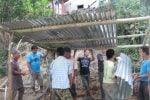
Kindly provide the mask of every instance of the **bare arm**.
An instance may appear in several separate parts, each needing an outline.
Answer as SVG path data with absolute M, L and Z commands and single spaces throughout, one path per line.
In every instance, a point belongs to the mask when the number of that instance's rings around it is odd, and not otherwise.
M 29 62 L 27 62 L 27 66 L 30 72 L 31 75 L 33 73 L 30 66 Z
M 95 60 L 90 63 L 91 65 L 97 63 L 98 62 L 96 58 Z
M 70 87 L 72 85 L 73 81 L 72 73 L 73 69 L 73 65 L 72 67 L 68 62 L 68 76 L 70 84 Z
M 48 50 L 45 55 L 44 55 L 41 57 L 45 59 L 47 57 L 48 53 Z
M 135 74 L 134 76 L 134 80 L 138 79 L 139 78 L 146 78 L 150 75 L 149 74 L 139 75 L 140 74 Z
M 13 70 L 13 74 L 16 75 L 21 75 L 24 74 L 20 71 Z
M 15 65 L 11 64 L 12 69 L 12 73 L 15 75 L 21 75 L 25 74 L 20 71 L 22 70 L 16 70 L 15 71 L 14 66 Z
M 139 75 L 138 78 L 146 78 L 150 75 L 148 74 L 144 74 L 146 75 Z
M 69 74 L 68 77 L 69 77 L 70 87 L 72 85 L 72 81 L 73 77 L 72 79 L 72 74 Z

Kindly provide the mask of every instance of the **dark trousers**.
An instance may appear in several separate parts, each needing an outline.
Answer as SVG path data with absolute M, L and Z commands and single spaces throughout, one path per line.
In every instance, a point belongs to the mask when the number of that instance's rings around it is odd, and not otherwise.
M 70 88 L 70 92 L 72 96 L 73 97 L 77 97 L 76 86 L 74 82 Z
M 105 96 L 103 86 L 103 79 L 104 73 L 102 72 L 97 73 L 99 74 L 99 79 L 100 85 L 101 97 L 104 98 Z
M 104 83 L 103 86 L 105 94 L 105 100 L 118 100 L 117 97 L 117 95 L 118 87 L 116 83 Z M 120 98 L 119 100 L 121 100 Z
M 89 83 L 90 79 L 90 75 L 88 74 L 86 75 L 81 75 L 81 79 L 83 84 L 83 86 L 87 92 L 89 90 L 89 86 L 90 82 Z
M 13 90 L 13 100 L 15 100 L 15 96 L 16 97 L 18 91 L 18 99 L 16 100 L 22 100 L 23 98 L 24 90 L 23 86 L 22 88 L 20 88 L 17 90 Z
M 149 100 L 148 87 L 148 82 L 146 82 L 140 81 L 139 94 L 138 96 L 139 100 Z

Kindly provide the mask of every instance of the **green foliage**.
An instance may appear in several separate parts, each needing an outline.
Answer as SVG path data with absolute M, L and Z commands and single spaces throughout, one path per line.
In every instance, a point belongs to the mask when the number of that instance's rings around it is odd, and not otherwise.
M 0 22 L 17 21 L 17 20 L 30 19 L 45 17 L 51 16 L 53 14 L 53 10 L 48 7 L 48 5 L 51 0 L 0 0 Z M 0 52 L 0 77 L 6 75 L 6 65 L 8 56 L 7 51 L 8 50 L 4 51 L 5 50 L 1 51 Z M 15 43 L 18 43 L 20 39 L 17 37 L 15 37 L 14 40 Z M 3 44 L 5 48 L 8 48 L 5 44 L 4 42 Z
M 114 5 L 114 7 L 116 11 L 117 18 L 128 18 L 140 16 L 141 8 L 140 0 L 119 0 L 118 4 L 116 5 Z M 127 35 L 138 34 L 145 33 L 146 29 L 147 29 L 148 23 L 146 22 L 138 22 L 134 23 L 120 24 L 118 24 L 117 29 L 118 35 Z M 133 62 L 134 71 L 138 72 L 139 70 L 139 65 L 140 67 L 139 61 L 140 59 L 139 55 L 138 48 L 123 48 L 125 49 L 120 49 L 117 51 L 125 53 L 128 55 L 129 55 Z M 121 45 L 127 45 L 142 44 L 143 42 L 143 38 L 139 37 L 137 38 L 127 38 L 118 40 L 118 44 Z
M 47 5 L 48 5 L 50 1 L 48 0 L 0 0 L 0 18 L 1 22 L 8 21 L 20 20 L 25 19 L 29 19 L 38 18 L 45 17 L 49 16 L 53 14 L 53 10 L 48 7 Z
M 48 9 L 50 8 L 46 6 L 49 4 L 49 0 L 25 0 L 24 5 L 24 6 L 26 10 L 26 14 L 27 12 L 26 17 L 27 18 L 36 18 L 45 17 L 49 16 L 53 14 L 53 10 L 52 9 Z
M 117 17 L 122 18 L 133 17 L 141 15 L 140 14 L 140 0 L 119 0 L 118 4 L 114 6 L 116 10 Z
M 9 21 L 13 19 L 14 20 L 23 19 L 23 18 L 25 14 L 25 12 L 24 14 L 25 10 L 23 6 L 23 0 L 1 0 L 0 3 L 0 15 L 1 21 Z
M 0 49 L 0 77 L 2 77 L 6 75 L 6 66 L 8 54 L 7 51 L 1 51 Z
M 141 13 L 140 11 L 141 16 L 143 16 L 150 15 L 150 0 L 140 0 L 140 5 Z

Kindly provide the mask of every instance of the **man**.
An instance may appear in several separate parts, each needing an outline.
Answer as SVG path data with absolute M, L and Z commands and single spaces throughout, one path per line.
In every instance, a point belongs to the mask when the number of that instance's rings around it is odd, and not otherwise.
M 75 78 L 77 74 L 77 69 L 79 68 L 75 65 L 75 61 L 74 58 L 71 57 L 71 49 L 69 47 L 65 47 L 64 50 L 65 54 L 64 52 L 64 55 L 68 60 L 72 68 L 72 76 L 73 80 L 72 78 L 72 84 L 70 90 L 71 94 L 73 98 L 73 100 L 77 100 L 76 86 L 75 82 Z
M 144 46 L 140 48 L 139 51 L 140 55 L 143 60 L 143 61 L 140 68 L 140 72 L 139 76 L 138 74 L 133 77 L 136 79 L 138 79 L 139 77 L 140 81 L 139 94 L 139 100 L 149 100 L 148 87 L 148 77 L 149 75 L 148 74 L 150 70 L 150 66 L 149 55 L 149 48 L 146 46 Z
M 103 87 L 105 95 L 105 100 L 117 100 L 117 95 L 116 95 L 118 90 L 117 87 L 118 87 L 117 84 L 115 77 L 115 67 L 114 63 L 115 59 L 115 55 L 114 57 L 115 51 L 112 49 L 108 49 L 106 52 L 107 60 L 104 61 L 104 72 L 103 83 Z
M 40 66 L 41 62 L 41 58 L 46 58 L 47 54 L 48 56 L 48 52 L 43 56 L 40 52 L 36 51 L 39 49 L 38 48 L 36 45 L 32 45 L 31 50 L 33 51 L 31 52 L 27 55 L 27 65 L 32 76 L 32 84 L 31 82 L 32 86 L 32 87 L 34 95 L 36 95 L 35 88 L 35 83 L 36 79 L 37 81 L 40 86 L 40 91 L 43 92 L 43 80 L 41 74 Z
M 103 73 L 104 66 L 103 61 L 104 63 L 104 59 L 105 61 L 107 57 L 106 56 L 106 49 L 104 48 L 102 48 L 101 51 L 102 52 L 97 55 L 98 67 L 98 73 L 100 85 L 101 96 L 103 100 L 104 99 L 104 95 L 103 84 L 103 79 L 104 71 Z
M 58 48 L 57 49 L 57 57 L 52 63 L 50 67 L 50 75 L 52 78 L 52 100 L 72 100 L 71 97 L 71 95 L 69 89 L 72 84 L 72 68 L 69 63 L 67 59 L 64 56 L 64 48 L 60 47 Z
M 84 57 L 79 57 L 78 59 L 80 66 L 79 65 L 80 69 L 80 73 L 82 82 L 84 87 L 86 91 L 86 95 L 89 96 L 90 96 L 89 81 L 90 83 L 90 72 L 89 67 L 91 62 L 91 58 L 89 57 L 90 51 L 88 50 L 84 50 Z
M 12 74 L 12 81 L 13 95 L 13 100 L 15 100 L 16 94 L 17 96 L 17 90 L 18 92 L 18 100 L 22 100 L 23 98 L 24 90 L 22 76 L 20 75 L 25 75 L 25 73 L 20 70 L 18 63 L 18 59 L 20 58 L 20 54 L 19 51 L 17 51 L 14 47 L 11 52 L 13 57 L 13 58 L 11 62 L 12 72 L 13 76 Z

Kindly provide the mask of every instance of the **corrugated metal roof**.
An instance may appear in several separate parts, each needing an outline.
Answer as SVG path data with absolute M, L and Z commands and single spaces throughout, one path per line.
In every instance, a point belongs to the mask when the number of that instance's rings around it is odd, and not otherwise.
M 59 46 L 70 46 L 73 48 L 90 48 L 109 47 L 113 47 L 117 45 L 116 32 L 116 24 L 97 24 L 95 25 L 93 24 L 86 26 L 75 27 L 78 25 L 76 24 L 91 22 L 99 22 L 107 20 L 114 20 L 115 18 L 115 11 L 109 6 L 101 8 L 84 9 L 75 11 L 71 14 L 64 15 L 60 15 L 52 16 L 48 18 L 30 20 L 26 20 L 13 22 L 6 22 L 1 24 L 6 27 L 7 27 L 12 31 L 20 30 L 19 33 L 15 34 L 20 37 L 24 36 L 25 41 L 31 42 L 32 43 L 37 44 L 45 48 L 56 48 Z M 63 25 L 74 25 L 74 27 L 67 27 L 63 28 L 62 29 Z M 39 28 L 40 26 L 41 30 L 32 31 L 33 28 Z M 30 29 L 30 31 L 20 31 L 25 29 Z M 52 27 L 56 27 L 58 28 L 50 29 L 50 28 Z M 44 27 L 48 27 L 49 28 L 44 28 Z

